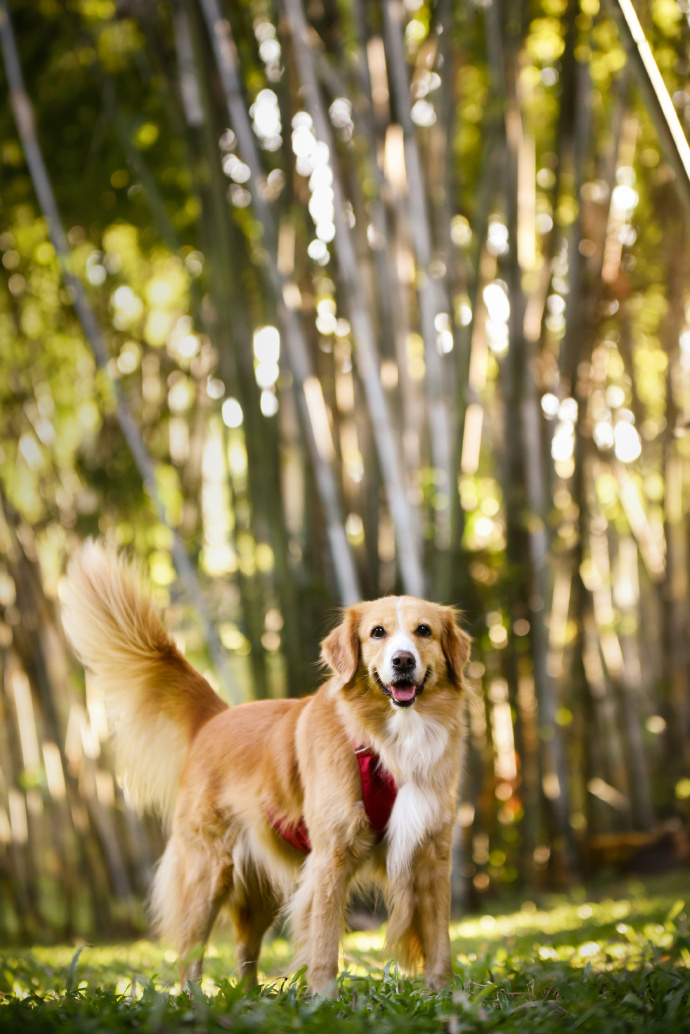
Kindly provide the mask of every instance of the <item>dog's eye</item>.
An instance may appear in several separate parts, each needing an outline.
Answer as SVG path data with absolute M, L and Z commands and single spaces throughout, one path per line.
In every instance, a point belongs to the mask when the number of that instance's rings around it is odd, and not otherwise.
M 425 624 L 420 624 L 417 628 L 415 634 L 421 637 L 427 638 L 431 636 L 431 630 L 429 626 Z
M 381 626 L 375 626 L 371 633 L 371 637 L 377 639 L 385 638 L 386 634 L 385 629 Z

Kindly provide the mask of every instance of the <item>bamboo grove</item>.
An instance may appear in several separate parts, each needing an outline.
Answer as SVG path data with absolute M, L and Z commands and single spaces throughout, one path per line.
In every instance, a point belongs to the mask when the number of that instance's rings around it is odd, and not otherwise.
M 25 938 L 132 926 L 160 845 L 159 830 L 134 816 L 115 777 L 103 701 L 87 691 L 59 627 L 59 587 L 68 554 L 87 535 L 103 536 L 140 559 L 170 628 L 229 700 L 309 692 L 318 683 L 318 644 L 342 604 L 391 592 L 425 596 L 460 606 L 475 644 L 469 671 L 468 760 L 458 819 L 455 896 L 476 901 L 496 887 L 564 885 L 667 835 L 681 843 L 690 797 L 688 546 L 690 371 L 688 77 L 690 26 L 686 0 L 652 0 L 636 15 L 629 0 L 504 0 L 166 0 L 1 0 L 0 31 L 9 103 L 2 108 L 0 376 L 0 936 Z

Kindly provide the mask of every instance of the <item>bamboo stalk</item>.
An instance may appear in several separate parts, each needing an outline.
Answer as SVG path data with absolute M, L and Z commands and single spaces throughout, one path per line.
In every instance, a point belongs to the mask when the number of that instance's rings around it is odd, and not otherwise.
M 686 208 L 690 211 L 690 148 L 673 103 L 631 0 L 608 0 L 608 6 L 618 26 L 623 45 L 631 61 L 633 73 L 645 101 L 647 109 L 654 123 L 665 158 L 675 171 L 678 192 Z
M 575 183 L 574 190 L 578 205 L 578 214 L 567 237 L 570 289 L 566 302 L 565 318 L 566 328 L 560 351 L 560 365 L 566 388 L 572 395 L 576 377 L 576 366 L 582 337 L 586 332 L 587 313 L 582 301 L 581 282 L 585 272 L 585 260 L 579 249 L 583 231 L 583 221 L 581 189 L 585 179 L 585 166 L 592 127 L 590 92 L 591 81 L 588 67 L 573 61 L 575 67 L 572 78 L 573 104 L 573 162 Z M 555 222 L 551 237 L 555 244 Z M 559 178 L 562 174 L 561 163 L 559 163 Z
M 237 703 L 241 698 L 218 636 L 208 614 L 198 580 L 179 532 L 170 522 L 156 484 L 156 467 L 118 384 L 108 373 L 108 351 L 102 330 L 81 282 L 72 270 L 70 249 L 60 217 L 48 172 L 36 134 L 32 106 L 24 83 L 12 25 L 6 0 L 0 0 L 0 40 L 10 92 L 10 99 L 17 127 L 41 209 L 48 224 L 50 236 L 59 262 L 61 273 L 71 295 L 75 309 L 98 366 L 108 377 L 114 395 L 118 422 L 160 521 L 170 530 L 172 537 L 171 553 L 202 631 L 214 664 L 230 698 Z
M 236 513 L 246 512 L 254 522 L 254 538 L 260 540 L 261 523 L 257 478 L 267 461 L 262 455 L 257 463 L 256 450 L 262 448 L 267 429 L 260 425 L 266 420 L 258 414 L 259 403 L 250 344 L 251 334 L 237 287 L 238 264 L 226 194 L 227 184 L 220 166 L 211 89 L 207 80 L 197 73 L 204 67 L 200 25 L 192 24 L 186 7 L 179 1 L 173 11 L 176 51 L 181 83 L 186 85 L 182 95 L 190 149 L 194 152 L 202 204 L 202 230 L 207 250 L 211 306 L 195 306 L 200 320 L 208 324 L 211 337 L 218 349 L 221 377 L 231 393 L 239 398 L 243 414 L 243 434 L 249 462 L 246 488 L 233 483 L 233 493 L 239 493 L 242 505 L 233 507 Z M 241 605 L 251 644 L 248 662 L 251 672 L 254 696 L 261 698 L 268 696 L 267 659 L 262 637 L 266 607 L 257 572 L 247 574 L 240 565 L 235 576 L 240 592 Z M 204 435 L 208 422 L 208 414 L 201 421 L 200 433 Z M 200 387 L 202 399 L 209 403 L 205 391 Z M 194 487 L 187 476 L 188 488 Z
M 597 516 L 592 438 L 585 432 L 586 406 L 584 400 L 578 410 L 574 458 L 575 470 L 570 491 L 578 512 L 578 534 L 573 551 L 573 571 L 572 606 L 577 632 L 571 651 L 575 667 L 574 675 L 585 708 L 591 708 L 593 721 L 585 717 L 588 739 L 586 744 L 585 771 L 580 772 L 573 792 L 584 795 L 584 806 L 591 816 L 590 830 L 629 824 L 633 813 L 643 825 L 651 821 L 643 772 L 631 772 L 629 782 L 620 720 L 613 691 L 614 685 L 619 689 L 623 712 L 623 727 L 627 724 L 629 745 L 637 741 L 622 663 L 613 672 L 606 665 L 602 639 L 598 635 L 594 612 L 595 596 L 590 582 L 586 587 L 582 573 L 594 540 L 590 525 Z M 578 368 L 590 360 L 594 340 L 596 315 L 602 294 L 601 261 L 584 264 L 577 249 L 583 225 L 588 225 L 588 235 L 600 240 L 602 253 L 606 230 L 606 214 L 602 212 L 600 233 L 592 226 L 596 210 L 588 216 L 580 212 L 571 232 L 569 244 L 569 265 L 573 271 L 566 306 L 566 332 L 561 344 L 559 362 L 563 391 L 574 395 L 577 390 L 576 375 Z M 570 78 L 568 108 L 574 125 L 572 145 L 576 190 L 579 196 L 588 149 L 587 134 L 591 127 L 587 68 L 579 67 Z M 611 136 L 614 142 L 611 154 L 604 158 L 600 176 L 608 185 L 610 196 L 622 146 L 624 118 L 623 87 L 614 106 Z M 603 777 L 618 794 L 615 811 L 588 788 Z M 611 661 L 613 648 L 621 662 L 620 644 L 606 638 L 606 650 Z
M 384 180 L 382 170 L 376 158 L 378 144 L 371 77 L 367 59 L 367 47 L 368 37 L 366 16 L 362 0 L 353 0 L 353 16 L 359 44 L 358 66 L 359 88 L 358 92 L 366 98 L 366 104 L 361 111 L 354 107 L 354 117 L 355 127 L 361 126 L 367 145 L 364 157 L 366 174 L 372 176 L 376 185 L 376 192 L 371 202 L 371 219 L 376 232 L 385 242 L 385 247 L 374 248 L 374 260 L 376 264 L 379 290 L 377 300 L 380 312 L 381 353 L 391 359 L 395 354 L 395 332 L 394 279 L 392 254 L 389 243 L 389 221 L 383 200 Z
M 451 302 L 448 313 L 453 342 L 453 354 L 450 358 L 448 402 L 451 407 L 450 479 L 447 488 L 449 503 L 447 516 L 449 541 L 449 552 L 437 554 L 434 575 L 437 597 L 441 599 L 452 599 L 456 588 L 453 575 L 457 564 L 458 545 L 455 540 L 458 531 L 460 506 L 457 478 L 462 452 L 461 436 L 464 430 L 465 408 L 456 404 L 459 394 L 464 396 L 466 384 L 459 386 L 456 381 L 460 366 L 457 355 L 464 343 L 463 329 L 456 320 L 454 299 L 467 292 L 469 275 L 465 256 L 456 251 L 452 238 L 452 218 L 459 202 L 462 172 L 459 162 L 455 162 L 455 143 L 459 119 L 459 99 L 456 95 L 455 71 L 460 59 L 452 35 L 456 5 L 450 0 L 437 0 L 435 5 L 436 29 L 439 38 L 438 61 L 441 78 L 438 108 L 440 124 L 432 129 L 438 141 L 437 146 L 441 156 L 435 191 L 436 201 L 432 208 L 434 218 L 437 253 L 446 268 L 445 279 Z
M 425 587 L 416 522 L 406 489 L 402 462 L 389 411 L 389 407 L 380 381 L 378 353 L 372 321 L 365 300 L 366 293 L 362 284 L 350 230 L 345 219 L 344 196 L 336 162 L 332 136 L 320 95 L 309 38 L 308 26 L 300 0 L 284 0 L 306 105 L 313 119 L 316 138 L 328 145 L 333 175 L 335 247 L 356 346 L 355 357 L 366 396 L 383 479 L 396 533 L 398 566 L 405 592 L 415 596 L 424 596 Z
M 505 160 L 505 136 L 503 122 L 503 54 L 497 3 L 493 3 L 484 8 L 484 21 L 491 81 L 491 91 L 485 128 L 483 153 L 474 208 L 471 217 L 471 244 L 467 264 L 467 293 L 469 301 L 470 317 L 467 325 L 458 328 L 455 345 L 454 399 L 455 427 L 454 437 L 455 443 L 452 468 L 455 475 L 460 471 L 463 452 L 467 407 L 478 399 L 470 383 L 472 348 L 480 302 L 482 255 L 487 236 L 490 215 L 501 181 Z M 455 573 L 452 585 L 452 595 L 469 598 L 476 606 L 476 585 L 467 577 L 462 544 L 465 522 L 457 486 L 453 485 L 451 493 L 451 522 L 452 568 Z
M 683 483 L 687 462 L 680 453 L 676 430 L 682 419 L 682 397 L 678 391 L 680 359 L 679 337 L 684 324 L 684 294 L 687 281 L 688 261 L 683 246 L 687 240 L 685 228 L 677 217 L 676 205 L 672 205 L 668 220 L 668 257 L 667 276 L 669 308 L 663 324 L 663 342 L 669 356 L 666 380 L 666 427 L 663 434 L 664 526 L 666 549 L 665 577 L 659 588 L 663 620 L 662 676 L 668 688 L 666 742 L 671 778 L 677 778 L 690 770 L 690 653 L 688 647 L 688 518 L 683 506 Z
M 273 214 L 265 198 L 265 177 L 242 94 L 237 55 L 230 23 L 222 17 L 218 0 L 199 0 L 214 53 L 230 122 L 236 135 L 240 157 L 252 172 L 249 183 L 255 213 L 264 234 L 264 258 L 269 283 L 284 332 L 291 369 L 298 386 L 297 398 L 320 500 L 324 513 L 327 537 L 334 566 L 340 598 L 346 604 L 361 599 L 358 576 L 345 531 L 337 482 L 333 463 L 321 449 L 311 417 L 304 388 L 315 380 L 305 339 L 296 313 L 290 303 L 290 284 L 287 277 L 280 272 L 277 261 L 277 228 Z
M 435 318 L 439 312 L 450 313 L 450 304 L 442 282 L 434 278 L 431 271 L 432 243 L 426 200 L 427 192 L 409 99 L 410 87 L 404 50 L 402 18 L 402 4 L 397 0 L 385 0 L 382 8 L 385 40 L 387 46 L 389 77 L 394 111 L 403 131 L 407 185 L 405 199 L 413 248 L 415 252 L 420 326 L 425 348 L 426 377 L 432 461 L 440 483 L 437 487 L 447 500 L 446 505 L 435 510 L 436 548 L 442 555 L 450 547 L 450 491 L 455 489 L 452 476 L 451 453 L 452 424 L 446 388 L 448 377 L 443 359 L 437 348 Z
M 617 601 L 622 617 L 619 634 L 620 646 L 623 659 L 623 677 L 618 686 L 619 695 L 628 745 L 627 760 L 632 800 L 632 809 L 636 827 L 643 830 L 651 830 L 654 825 L 654 812 L 649 774 L 644 743 L 644 731 L 641 717 L 642 671 L 637 638 L 626 631 L 626 627 L 636 622 L 638 601 L 630 593 L 631 598 L 624 598 Z M 622 576 L 627 575 L 630 583 L 637 583 L 638 550 L 634 538 L 620 537 L 618 541 L 618 570 L 614 582 L 614 598 L 616 582 L 620 582 Z
M 541 741 L 542 785 L 565 879 L 569 879 L 575 864 L 574 848 L 569 818 L 568 772 L 561 731 L 555 719 L 557 706 L 556 687 L 547 665 L 548 639 L 545 618 L 546 601 L 549 597 L 549 543 L 546 520 L 547 496 L 540 423 L 541 417 L 535 382 L 530 369 L 529 345 L 524 336 L 525 297 L 522 286 L 523 272 L 516 244 L 519 235 L 518 172 L 521 146 L 523 141 L 521 104 L 518 88 L 518 58 L 515 40 L 511 39 L 505 49 L 504 87 L 507 154 L 505 185 L 508 235 L 513 244 L 507 260 L 507 275 L 510 303 L 508 354 L 504 362 L 506 425 L 510 419 L 519 420 L 517 433 L 508 434 L 506 444 L 508 489 L 509 525 L 519 520 L 513 510 L 519 504 L 522 491 L 531 515 L 530 527 L 514 527 L 511 534 L 513 550 L 519 549 L 520 539 L 525 536 L 528 556 L 528 574 L 533 602 L 538 598 L 540 603 L 531 607 L 530 634 L 534 679 L 541 726 L 549 730 L 549 736 Z M 499 41 L 503 38 L 503 28 L 498 20 L 493 27 Z

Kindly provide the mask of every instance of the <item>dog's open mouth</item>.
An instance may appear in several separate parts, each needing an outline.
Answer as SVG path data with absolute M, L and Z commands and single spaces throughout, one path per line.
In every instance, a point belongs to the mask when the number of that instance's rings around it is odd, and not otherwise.
M 401 682 L 390 685 L 390 690 L 393 701 L 400 706 L 409 706 L 414 702 L 419 688 L 416 684 Z
M 408 707 L 413 704 L 417 696 L 423 692 L 425 684 L 429 675 L 428 668 L 421 683 L 415 683 L 405 680 L 397 680 L 388 685 L 383 682 L 376 670 L 375 677 L 384 694 L 391 697 L 394 704 L 400 707 Z

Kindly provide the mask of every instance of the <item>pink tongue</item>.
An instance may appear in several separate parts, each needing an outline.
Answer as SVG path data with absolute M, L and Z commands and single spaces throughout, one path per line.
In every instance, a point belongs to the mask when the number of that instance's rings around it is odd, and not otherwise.
M 411 700 L 416 696 L 416 684 L 408 687 L 398 686 L 392 686 L 391 689 L 392 694 L 395 700 L 406 701 Z

